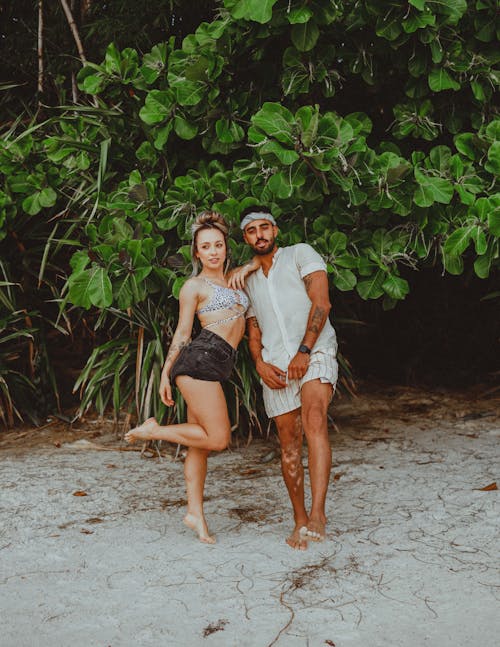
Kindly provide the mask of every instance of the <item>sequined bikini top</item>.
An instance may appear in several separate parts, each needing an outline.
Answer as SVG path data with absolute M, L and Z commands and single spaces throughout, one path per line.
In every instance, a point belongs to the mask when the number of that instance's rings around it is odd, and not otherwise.
M 208 304 L 197 311 L 197 315 L 218 310 L 229 309 L 234 309 L 234 306 L 239 305 L 243 307 L 242 313 L 248 309 L 249 304 L 249 300 L 246 294 L 241 290 L 237 290 L 219 285 L 204 277 L 199 277 L 212 287 L 214 291 Z

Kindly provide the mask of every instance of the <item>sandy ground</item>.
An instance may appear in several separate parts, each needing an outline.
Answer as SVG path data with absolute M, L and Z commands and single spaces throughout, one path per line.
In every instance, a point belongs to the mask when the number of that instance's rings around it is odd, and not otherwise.
M 306 647 L 494 647 L 500 634 L 499 517 L 495 508 L 497 500 L 500 392 L 480 388 L 466 394 L 389 388 L 362 393 L 355 401 L 336 400 L 331 434 L 334 462 L 327 512 L 330 520 L 328 540 L 295 553 L 283 542 L 291 526 L 289 506 L 280 474 L 278 453 L 273 438 L 223 452 L 210 458 L 206 510 L 217 545 L 200 545 L 181 521 L 185 504 L 181 460 L 174 460 L 174 447 L 163 448 L 164 458 L 142 458 L 137 451 L 124 451 L 106 422 L 93 422 L 72 430 L 60 424 L 41 430 L 0 433 L 0 644 L 4 647 L 148 647 L 169 646 Z

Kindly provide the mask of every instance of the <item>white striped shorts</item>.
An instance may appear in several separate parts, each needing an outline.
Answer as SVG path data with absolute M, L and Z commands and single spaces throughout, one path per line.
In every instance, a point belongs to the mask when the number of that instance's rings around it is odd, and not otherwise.
M 294 410 L 301 407 L 301 388 L 306 382 L 318 379 L 323 383 L 331 383 L 334 391 L 338 377 L 338 365 L 334 351 L 324 350 L 320 350 L 311 352 L 309 366 L 307 371 L 301 379 L 287 381 L 287 386 L 281 389 L 271 389 L 262 382 L 264 404 L 267 415 L 272 418 Z

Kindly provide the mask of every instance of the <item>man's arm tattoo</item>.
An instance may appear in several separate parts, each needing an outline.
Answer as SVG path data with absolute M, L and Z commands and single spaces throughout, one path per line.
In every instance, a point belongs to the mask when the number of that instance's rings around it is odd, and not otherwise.
M 312 283 L 312 278 L 310 275 L 306 275 L 303 279 L 303 280 L 307 294 L 308 293 Z
M 310 324 L 308 328 L 311 332 L 318 333 L 321 331 L 326 315 L 325 309 L 317 305 L 312 316 Z

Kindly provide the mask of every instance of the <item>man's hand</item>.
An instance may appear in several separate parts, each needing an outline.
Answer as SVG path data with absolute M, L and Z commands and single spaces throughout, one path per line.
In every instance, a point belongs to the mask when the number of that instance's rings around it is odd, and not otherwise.
M 174 406 L 174 401 L 172 397 L 172 390 L 169 378 L 167 374 L 163 373 L 162 372 L 159 390 L 160 397 L 163 403 L 167 406 Z
M 288 377 L 290 380 L 295 379 L 300 379 L 304 376 L 308 369 L 310 360 L 310 356 L 306 353 L 297 352 L 295 356 L 292 359 L 288 367 Z
M 286 387 L 286 372 L 275 366 L 260 360 L 256 365 L 257 372 L 267 386 L 272 389 L 280 389 Z

